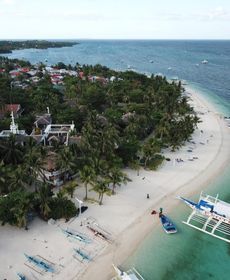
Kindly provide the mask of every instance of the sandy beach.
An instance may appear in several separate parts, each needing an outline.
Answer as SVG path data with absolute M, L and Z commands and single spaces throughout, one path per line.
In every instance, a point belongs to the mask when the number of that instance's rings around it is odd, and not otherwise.
M 64 220 L 46 223 L 36 218 L 29 226 L 29 230 L 27 231 L 9 226 L 1 226 L 0 251 L 0 273 L 1 279 L 14 280 L 18 272 L 22 273 L 29 279 L 54 279 L 59 280 L 64 279 L 69 280 L 76 279 L 87 280 L 91 279 L 98 280 L 110 280 L 114 275 L 112 263 L 119 265 L 131 254 L 150 231 L 154 231 L 154 226 L 160 221 L 149 214 L 154 209 L 163 208 L 169 214 L 171 209 L 180 203 L 176 198 L 177 195 L 189 196 L 202 190 L 219 174 L 230 161 L 230 129 L 221 115 L 216 112 L 214 107 L 210 104 L 197 92 L 187 86 L 186 93 L 190 98 L 190 102 L 202 121 L 194 133 L 191 141 L 186 143 L 181 149 L 175 152 L 168 150 L 163 151 L 165 157 L 171 161 L 164 161 L 163 165 L 156 171 L 148 171 L 141 169 L 138 175 L 136 170 L 124 170 L 132 181 L 127 184 L 116 189 L 116 195 L 104 198 L 102 207 L 95 203 L 83 203 L 90 208 L 78 217 L 71 220 L 66 224 Z M 45 272 L 43 275 L 28 266 L 24 253 L 34 256 L 39 256 L 52 262 L 56 273 Z M 64 234 L 62 230 L 67 228 L 87 238 L 90 243 L 83 242 Z M 87 228 L 87 224 L 100 230 L 109 238 L 109 242 L 102 239 Z M 91 262 L 84 260 L 75 253 L 74 249 L 79 248 L 92 258 Z M 80 200 L 84 198 L 84 187 L 76 189 L 75 194 Z M 93 198 L 97 198 L 94 193 L 90 191 L 89 196 Z M 149 199 L 146 198 L 149 193 Z

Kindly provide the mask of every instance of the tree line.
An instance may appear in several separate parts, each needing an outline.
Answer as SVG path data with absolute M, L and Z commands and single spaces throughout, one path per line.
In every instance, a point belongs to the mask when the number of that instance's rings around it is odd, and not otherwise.
M 185 141 L 189 140 L 199 120 L 184 94 L 180 83 L 168 82 L 165 77 L 155 76 L 148 77 L 142 74 L 131 71 L 123 72 L 117 72 L 101 65 L 80 65 L 70 66 L 59 63 L 54 67 L 64 69 L 71 68 L 84 75 L 74 77 L 66 75 L 64 79 L 64 86 L 57 88 L 52 85 L 49 75 L 43 71 L 43 65 L 38 66 L 40 81 L 36 84 L 31 84 L 25 89 L 11 88 L 11 79 L 7 71 L 0 74 L 0 96 L 2 104 L 15 103 L 20 103 L 24 110 L 23 116 L 18 119 L 19 126 L 30 133 L 37 113 L 45 112 L 47 106 L 51 109 L 53 123 L 70 123 L 74 121 L 76 129 L 74 134 L 78 136 L 79 141 L 66 146 L 56 144 L 49 148 L 38 145 L 30 138 L 24 147 L 17 143 L 15 136 L 0 141 L 0 193 L 7 196 L 0 197 L 0 221 L 24 226 L 29 213 L 34 211 L 45 219 L 64 217 L 68 219 L 76 214 L 76 208 L 66 194 L 71 197 L 77 185 L 76 181 L 67 182 L 57 195 L 53 196 L 45 179 L 41 182 L 37 180 L 38 173 L 42 179 L 43 173 L 42 167 L 49 151 L 56 152 L 59 170 L 67 170 L 72 174 L 78 173 L 79 177 L 85 188 L 85 199 L 88 199 L 88 191 L 98 192 L 98 203 L 102 205 L 104 195 L 114 194 L 116 187 L 130 180 L 121 168 L 128 166 L 137 170 L 141 167 L 155 170 L 165 159 L 161 153 L 162 148 L 168 147 L 174 150 L 180 147 Z M 13 61 L 3 58 L 0 62 L 0 68 L 12 68 L 21 61 Z M 9 127 L 9 120 L 0 120 L 0 129 L 5 129 Z M 92 81 L 91 76 L 105 78 Z M 4 218 L 8 206 L 10 217 Z M 21 80 L 26 79 L 26 74 L 22 74 Z

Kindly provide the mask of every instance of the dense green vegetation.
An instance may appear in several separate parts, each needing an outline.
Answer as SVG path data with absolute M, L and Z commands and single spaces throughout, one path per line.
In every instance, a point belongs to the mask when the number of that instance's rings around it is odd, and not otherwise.
M 192 108 L 188 103 L 180 83 L 170 83 L 163 77 L 153 76 L 149 78 L 144 75 L 130 71 L 124 72 L 117 72 L 100 65 L 83 65 L 67 66 L 62 63 L 57 64 L 56 68 L 76 70 L 82 76 L 64 76 L 64 86 L 58 88 L 53 86 L 49 75 L 43 71 L 44 65 L 38 66 L 38 75 L 41 79 L 37 84 L 29 83 L 26 89 L 11 87 L 11 79 L 7 71 L 22 63 L 30 67 L 29 63 L 1 58 L 0 63 L 0 68 L 9 69 L 5 72 L 0 74 L 0 92 L 1 104 L 20 103 L 24 110 L 23 116 L 18 119 L 19 127 L 31 133 L 35 114 L 45 112 L 48 105 L 52 115 L 53 123 L 70 123 L 74 121 L 76 129 L 75 134 L 80 136 L 80 141 L 66 146 L 56 145 L 52 147 L 45 147 L 37 145 L 30 139 L 25 146 L 19 145 L 14 136 L 4 140 L 0 140 L 0 194 L 9 194 L 6 198 L 2 197 L 0 203 L 0 220 L 7 222 L 4 217 L 5 205 L 9 205 L 18 199 L 22 201 L 24 211 L 21 215 L 19 220 L 14 215 L 14 207 L 9 213 L 8 222 L 25 226 L 21 221 L 33 208 L 43 219 L 64 217 L 67 219 L 76 214 L 74 206 L 65 196 L 72 197 L 76 185 L 75 181 L 64 187 L 57 196 L 50 196 L 46 181 L 41 182 L 37 180 L 38 173 L 42 179 L 42 166 L 49 151 L 55 152 L 58 156 L 58 164 L 60 169 L 67 170 L 72 174 L 79 173 L 79 178 L 85 187 L 85 199 L 88 199 L 88 190 L 98 192 L 98 202 L 102 205 L 104 194 L 111 195 L 115 193 L 116 187 L 129 180 L 121 170 L 125 165 L 139 170 L 140 166 L 155 170 L 165 158 L 161 155 L 162 148 L 168 147 L 174 150 L 180 147 L 185 141 L 189 140 L 199 120 Z M 2 119 L 0 123 L 0 130 L 9 128 L 9 120 Z M 26 78 L 23 73 L 21 81 Z
M 41 40 L 29 40 L 21 41 L 3 40 L 5 41 L 0 41 L 0 53 L 10 53 L 14 50 L 25 49 L 33 48 L 40 49 L 54 48 L 65 47 L 69 47 L 78 44 L 77 42 L 51 41 Z

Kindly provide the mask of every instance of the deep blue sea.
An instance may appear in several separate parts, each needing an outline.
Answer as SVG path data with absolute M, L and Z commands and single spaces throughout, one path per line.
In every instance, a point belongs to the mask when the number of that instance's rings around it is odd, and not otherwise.
M 42 62 L 51 65 L 61 61 L 67 64 L 94 64 L 99 63 L 117 70 L 126 70 L 128 67 L 137 71 L 149 74 L 161 73 L 169 78 L 176 77 L 187 81 L 190 86 L 197 89 L 212 102 L 218 111 L 226 116 L 230 116 L 230 41 L 184 41 L 150 40 L 141 41 L 85 40 L 74 46 L 55 49 L 40 50 L 32 49 L 15 51 L 7 57 L 25 59 L 33 63 Z M 181 223 L 187 217 L 189 210 L 182 204 L 169 214 L 178 226 L 179 233 L 173 236 L 164 235 L 160 226 L 157 230 L 159 234 L 153 238 L 151 232 L 146 238 L 134 254 L 124 264 L 125 269 L 134 265 L 143 275 L 146 280 L 204 280 L 208 279 L 215 280 L 230 280 L 230 244 L 221 241 L 192 229 Z M 219 193 L 221 199 L 230 202 L 230 166 L 204 190 L 212 195 Z M 202 64 L 202 60 L 207 60 L 208 64 Z M 199 197 L 198 193 L 195 198 Z

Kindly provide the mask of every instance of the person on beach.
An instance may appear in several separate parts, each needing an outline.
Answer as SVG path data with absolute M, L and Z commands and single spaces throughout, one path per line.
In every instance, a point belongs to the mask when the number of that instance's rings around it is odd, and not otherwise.
M 163 208 L 160 208 L 159 215 L 160 218 L 162 216 Z

